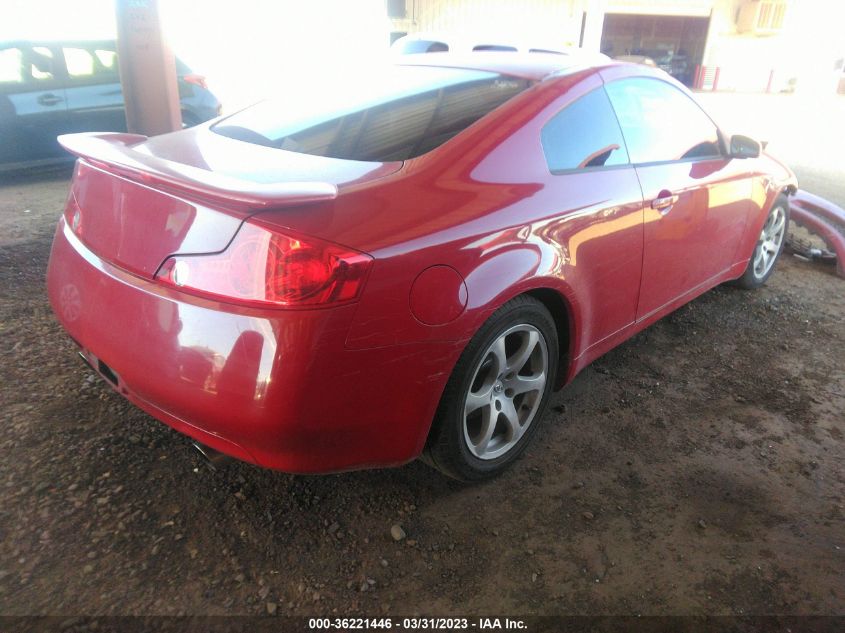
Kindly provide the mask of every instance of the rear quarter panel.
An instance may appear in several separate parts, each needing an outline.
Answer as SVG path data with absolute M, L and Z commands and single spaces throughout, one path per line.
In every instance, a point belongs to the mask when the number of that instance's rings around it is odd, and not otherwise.
M 572 360 L 598 341 L 629 325 L 635 314 L 642 254 L 642 196 L 633 168 L 611 169 L 557 176 L 549 173 L 540 142 L 540 129 L 562 107 L 603 84 L 593 69 L 539 84 L 474 125 L 450 143 L 405 164 L 402 170 L 372 185 L 344 187 L 336 201 L 308 209 L 262 214 L 263 218 L 370 253 L 376 260 L 345 344 L 352 350 L 428 341 L 467 341 L 493 312 L 513 296 L 541 287 L 557 291 L 570 313 L 571 336 L 564 351 Z M 409 307 L 410 288 L 420 272 L 433 265 L 448 265 L 463 275 L 468 291 L 465 312 L 451 322 L 435 327 L 416 320 Z

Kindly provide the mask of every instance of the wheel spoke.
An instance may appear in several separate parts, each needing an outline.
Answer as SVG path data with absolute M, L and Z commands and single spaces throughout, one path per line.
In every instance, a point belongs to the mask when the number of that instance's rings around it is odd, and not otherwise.
M 536 346 L 539 340 L 539 336 L 536 331 L 532 330 L 524 333 L 521 337 L 521 346 L 507 362 L 506 368 L 510 371 L 516 373 L 522 370 L 525 365 L 528 361 Z
M 533 376 L 521 376 L 517 375 L 514 380 L 508 383 L 508 388 L 513 389 L 514 395 L 516 395 L 538 391 L 542 391 L 545 386 L 546 380 L 545 372 L 541 372 L 540 374 Z
M 519 421 L 518 413 L 512 400 L 508 398 L 502 401 L 502 409 L 500 414 L 504 419 L 508 428 L 508 442 L 514 442 L 518 440 L 522 433 L 522 428 Z
M 494 342 L 490 351 L 496 362 L 496 366 L 494 375 L 497 375 L 503 372 L 507 367 L 507 358 L 505 341 L 506 337 L 502 336 Z
M 484 406 L 489 406 L 491 402 L 491 398 L 490 394 L 492 387 L 481 393 L 474 393 L 470 392 L 467 397 L 465 407 L 465 415 L 468 415 L 480 408 Z
M 776 238 L 783 228 L 785 224 L 785 214 L 779 213 L 775 222 L 769 231 L 769 235 L 772 240 Z
M 767 235 L 770 230 L 774 220 L 774 218 L 771 214 L 766 220 L 762 232 L 764 236 Z
M 756 254 L 754 261 L 754 265 L 755 271 L 759 267 L 764 260 L 765 253 L 765 249 L 763 244 L 761 243 Z
M 494 415 L 492 406 L 487 406 L 482 412 L 482 418 L 480 438 L 475 447 L 477 455 L 482 456 L 487 452 L 487 448 L 495 430 L 498 414 Z

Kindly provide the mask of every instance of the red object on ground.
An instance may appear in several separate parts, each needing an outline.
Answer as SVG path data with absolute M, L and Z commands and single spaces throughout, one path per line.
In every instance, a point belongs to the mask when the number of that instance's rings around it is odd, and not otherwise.
M 845 210 L 837 205 L 823 198 L 800 189 L 799 189 L 791 199 L 790 202 L 792 207 L 799 207 L 823 218 L 832 223 L 837 224 L 845 230 Z
M 834 225 L 803 207 L 798 205 L 791 205 L 791 219 L 822 238 L 830 249 L 832 251 L 836 253 L 836 267 L 837 273 L 840 277 L 845 278 L 845 236 Z
M 540 138 L 548 123 L 577 100 L 627 77 L 649 78 L 684 89 L 656 69 L 623 63 L 554 74 L 558 56 L 480 55 L 459 60 L 440 53 L 404 63 L 477 68 L 502 73 L 484 94 L 536 82 L 435 148 L 403 160 L 350 160 L 296 152 L 231 137 L 202 126 L 151 139 L 135 135 L 82 135 L 62 138 L 62 143 L 79 158 L 65 215 L 59 221 L 48 269 L 48 294 L 58 319 L 92 364 L 120 393 L 165 423 L 217 450 L 266 467 L 296 472 L 319 472 L 404 463 L 420 455 L 447 379 L 470 339 L 498 307 L 525 292 L 546 303 L 558 320 L 562 348 L 558 386 L 567 382 L 594 359 L 708 289 L 743 275 L 776 195 L 796 182 L 790 171 L 767 155 L 742 160 L 723 155 L 551 172 Z M 251 130 L 232 125 L 233 133 L 246 134 Z M 395 129 L 393 118 L 378 133 Z

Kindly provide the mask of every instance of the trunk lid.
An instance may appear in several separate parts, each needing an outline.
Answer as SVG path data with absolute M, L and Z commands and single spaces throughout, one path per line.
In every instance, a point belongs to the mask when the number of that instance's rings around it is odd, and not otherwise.
M 58 140 L 70 152 L 79 156 L 65 218 L 74 233 L 96 256 L 143 277 L 152 278 L 164 260 L 171 255 L 212 253 L 224 250 L 246 218 L 260 211 L 329 203 L 338 195 L 338 188 L 387 176 L 400 168 L 402 163 L 371 163 L 319 157 L 257 146 L 220 136 L 199 128 L 148 139 L 141 135 L 100 133 L 65 135 Z

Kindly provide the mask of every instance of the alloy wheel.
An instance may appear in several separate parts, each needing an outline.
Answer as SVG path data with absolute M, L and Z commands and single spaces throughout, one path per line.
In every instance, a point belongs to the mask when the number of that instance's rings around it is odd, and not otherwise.
M 785 234 L 786 218 L 786 212 L 782 206 L 778 206 L 771 213 L 767 219 L 760 236 L 753 264 L 754 275 L 758 279 L 764 278 L 772 268 L 781 248 Z
M 543 396 L 549 371 L 549 358 L 547 344 L 541 332 L 534 326 L 527 324 L 519 324 L 508 329 L 494 340 L 480 360 L 465 398 L 463 431 L 467 447 L 474 456 L 483 460 L 491 460 L 503 456 L 515 447 L 536 416 Z

